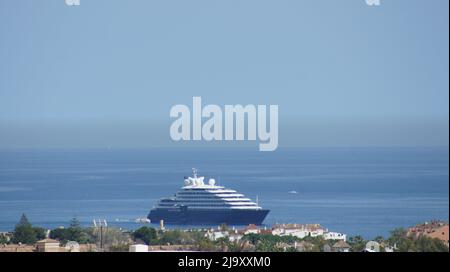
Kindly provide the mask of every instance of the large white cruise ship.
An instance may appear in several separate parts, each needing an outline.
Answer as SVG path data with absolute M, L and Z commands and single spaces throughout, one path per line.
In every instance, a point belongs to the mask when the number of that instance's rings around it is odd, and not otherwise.
M 189 224 L 193 225 L 200 224 L 219 224 L 223 223 L 237 225 L 255 224 L 260 225 L 270 210 L 263 209 L 257 204 L 236 191 L 225 187 L 216 185 L 214 179 L 209 179 L 206 185 L 204 181 L 204 177 L 197 176 L 197 170 L 193 168 L 193 177 L 185 177 L 183 186 L 180 191 L 176 193 L 174 197 L 162 198 L 150 212 L 148 217 L 153 223 L 163 219 L 166 223 L 177 224 Z

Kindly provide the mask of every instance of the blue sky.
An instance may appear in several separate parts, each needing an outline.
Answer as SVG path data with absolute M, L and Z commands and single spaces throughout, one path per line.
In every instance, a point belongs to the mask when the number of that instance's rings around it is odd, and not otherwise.
M 317 146 L 448 146 L 449 53 L 448 0 L 381 0 L 380 7 L 368 7 L 363 0 L 306 0 L 302 1 L 230 0 L 151 1 L 147 0 L 82 0 L 79 7 L 67 7 L 63 0 L 40 1 L 26 0 L 2 0 L 0 4 L 0 148 L 36 148 L 59 147 L 64 148 L 181 146 L 170 141 L 169 133 L 170 120 L 169 111 L 174 104 L 191 104 L 193 96 L 202 96 L 203 102 L 209 104 L 279 104 L 279 147 Z

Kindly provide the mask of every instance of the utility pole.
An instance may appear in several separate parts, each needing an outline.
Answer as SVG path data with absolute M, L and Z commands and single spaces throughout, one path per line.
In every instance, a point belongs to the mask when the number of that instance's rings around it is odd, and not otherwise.
M 103 253 L 103 225 L 100 225 L 100 248 Z
M 99 218 L 97 222 L 94 218 L 93 222 L 94 224 L 94 228 L 95 228 L 100 230 L 100 251 L 104 252 L 104 237 L 105 235 L 103 233 L 104 227 L 107 232 L 107 223 L 105 219 L 102 220 L 100 219 Z

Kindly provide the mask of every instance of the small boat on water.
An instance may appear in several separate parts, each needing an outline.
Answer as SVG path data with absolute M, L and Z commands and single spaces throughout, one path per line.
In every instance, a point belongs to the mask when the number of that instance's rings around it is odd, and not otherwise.
M 144 224 L 152 222 L 149 220 L 151 219 L 145 218 L 138 218 L 134 221 L 137 223 Z

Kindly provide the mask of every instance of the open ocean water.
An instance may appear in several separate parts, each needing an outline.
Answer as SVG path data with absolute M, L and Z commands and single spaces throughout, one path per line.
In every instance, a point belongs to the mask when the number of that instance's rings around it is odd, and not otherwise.
M 449 160 L 448 147 L 440 148 L 313 148 L 284 150 L 280 148 L 275 152 L 260 152 L 252 150 L 220 149 L 214 151 L 200 150 L 189 150 L 177 151 L 169 149 L 121 150 L 0 150 L 0 231 L 12 230 L 23 212 L 27 215 L 32 224 L 47 227 L 67 226 L 72 217 L 76 217 L 86 226 L 92 224 L 93 219 L 106 219 L 110 225 L 133 229 L 140 227 L 134 220 L 145 216 L 160 197 L 171 196 L 183 185 L 183 177 L 191 174 L 191 167 L 198 167 L 200 176 L 214 177 L 219 184 L 236 190 L 255 200 L 258 194 L 260 205 L 271 210 L 264 223 L 269 226 L 275 223 L 319 223 L 330 230 L 372 238 L 378 235 L 388 236 L 390 230 L 436 219 L 448 221 L 449 213 Z

